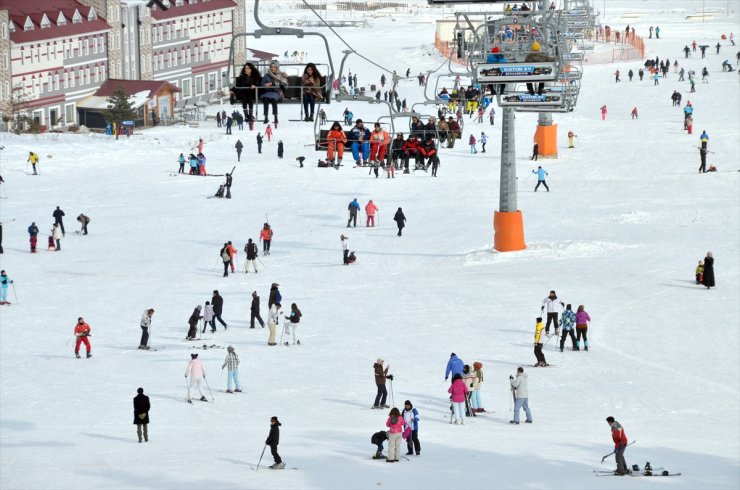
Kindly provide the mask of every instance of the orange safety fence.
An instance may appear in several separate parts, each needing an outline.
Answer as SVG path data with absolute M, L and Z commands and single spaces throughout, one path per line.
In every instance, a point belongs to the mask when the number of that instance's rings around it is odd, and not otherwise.
M 461 65 L 467 65 L 467 59 L 465 56 L 466 52 L 463 52 L 464 56 L 463 58 L 457 58 L 457 47 L 455 42 L 451 41 L 444 41 L 440 39 L 438 34 L 435 33 L 435 47 L 437 51 L 445 57 L 451 59 L 452 61 Z

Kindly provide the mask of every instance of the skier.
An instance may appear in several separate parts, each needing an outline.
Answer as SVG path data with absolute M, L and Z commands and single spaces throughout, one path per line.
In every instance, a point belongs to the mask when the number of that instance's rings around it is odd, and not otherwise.
M 263 329 L 265 327 L 264 322 L 260 314 L 260 299 L 256 291 L 253 291 L 252 296 L 252 300 L 250 310 L 250 328 L 255 328 L 254 322 L 256 318 Z
M 445 378 L 445 382 L 449 377 L 451 373 L 453 375 L 460 374 L 461 378 L 462 378 L 464 363 L 454 352 L 451 355 L 446 367 Z
M 555 291 L 551 290 L 548 296 L 542 301 L 541 312 L 544 312 L 547 307 L 547 321 L 545 329 L 545 333 L 549 335 L 550 324 L 552 323 L 555 330 L 555 334 L 558 335 L 558 313 L 560 308 L 565 307 L 565 305 L 562 301 L 558 299 Z
M 404 419 L 397 407 L 392 407 L 385 425 L 389 428 L 389 442 L 387 463 L 393 463 L 399 461 L 401 443 L 404 424 Z
M 568 139 L 568 148 L 575 148 L 573 138 L 577 137 L 578 136 L 574 133 L 572 131 L 569 131 L 567 135 Z
M 477 377 L 471 369 L 469 365 L 465 364 L 463 368 L 463 382 L 468 389 L 468 392 L 466 393 L 465 408 L 465 415 L 468 417 L 475 416 L 472 409 L 471 398 L 474 390 L 474 386 L 477 380 Z
M 414 454 L 414 449 L 417 456 L 420 456 L 420 443 L 418 437 L 418 431 L 419 415 L 417 409 L 413 407 L 412 403 L 407 399 L 404 403 L 404 409 L 401 414 L 407 429 L 410 429 L 410 434 L 407 440 L 407 455 L 411 455 Z
M 615 475 L 624 475 L 632 473 L 628 468 L 628 467 L 624 457 L 624 453 L 628 443 L 627 437 L 621 424 L 615 420 L 611 415 L 605 419 L 611 428 L 613 442 L 615 443 L 614 451 L 617 467 L 615 471 Z
M 235 145 L 235 147 L 237 155 L 238 162 L 240 162 L 241 155 L 243 148 L 243 144 L 240 139 L 238 139 Z
M 282 301 L 282 296 L 279 290 L 279 284 L 275 283 L 272 283 L 268 299 L 268 307 L 271 308 L 274 304 Z
M 390 139 L 388 133 L 383 129 L 379 123 L 375 123 L 373 132 L 370 135 L 370 162 L 375 164 L 376 179 L 378 177 L 377 173 L 379 165 L 385 160 L 387 150 L 390 144 Z
M 61 239 L 63 236 L 59 223 L 55 223 L 51 231 L 50 241 L 50 245 L 54 246 L 53 250 L 57 251 L 61 251 Z
M 261 154 L 263 139 L 262 135 L 258 131 L 256 138 L 258 149 L 258 153 Z
M 617 69 L 615 73 L 614 72 L 615 78 L 615 83 L 617 83 L 621 82 L 620 77 L 620 70 Z
M 700 157 L 701 163 L 699 169 L 699 173 L 706 173 L 706 159 L 708 151 L 706 148 L 702 147 L 699 148 L 700 153 Z
M 513 376 L 509 376 L 512 393 L 514 400 L 514 417 L 509 423 L 518 425 L 520 422 L 519 412 L 522 407 L 525 411 L 526 417 L 525 423 L 532 423 L 532 416 L 528 404 L 528 384 L 527 375 L 522 367 L 518 367 L 516 378 Z
M 280 140 L 278 141 L 277 150 L 277 154 L 278 158 L 282 159 L 283 158 L 284 150 L 284 145 L 282 140 Z
M 134 423 L 137 427 L 138 442 L 142 444 L 142 430 L 144 442 L 148 442 L 148 431 L 150 404 L 149 397 L 145 395 L 143 388 L 139 387 L 137 390 L 137 396 L 133 397 L 134 419 Z
M 61 228 L 61 230 L 62 236 L 66 236 L 66 235 L 63 222 L 63 218 L 66 214 L 61 210 L 59 206 L 57 206 L 55 211 L 53 212 L 52 216 L 53 216 L 55 220 L 55 224 L 59 224 Z
M 6 305 L 11 304 L 7 300 L 8 285 L 13 284 L 13 280 L 8 277 L 6 271 L 2 270 L 0 273 L 0 305 Z
M 631 112 L 631 119 L 637 119 L 638 117 L 638 112 L 637 107 L 634 107 L 632 111 Z
M 469 138 L 470 153 L 473 154 L 477 154 L 476 143 L 477 142 L 475 137 L 472 133 Z
M 483 375 L 482 371 L 483 365 L 481 362 L 474 362 L 473 367 L 473 373 L 475 377 L 473 384 L 473 388 L 470 399 L 471 403 L 471 408 L 473 412 L 478 413 L 482 413 L 486 412 L 482 405 L 480 394 L 480 388 L 483 381 Z
M 150 348 L 148 344 L 149 338 L 149 328 L 151 324 L 151 318 L 154 313 L 154 309 L 151 308 L 144 311 L 140 321 L 140 325 L 142 332 L 140 342 L 139 349 L 147 350 Z
M 539 147 L 538 143 L 534 143 L 533 148 L 533 153 L 530 159 L 531 160 L 537 161 L 538 159 Z
M 372 409 L 389 408 L 389 407 L 386 403 L 388 393 L 386 387 L 386 379 L 393 380 L 393 374 L 388 374 L 389 366 L 383 368 L 384 360 L 379 357 L 373 365 L 376 386 L 377 388 L 377 392 Z
M 348 238 L 342 234 L 340 237 L 343 253 L 343 264 L 348 266 L 349 262 L 350 264 L 349 259 Z
M 184 173 L 184 167 L 186 160 L 183 153 L 181 153 L 178 158 L 179 167 L 178 172 L 179 173 Z
M 601 114 L 602 121 L 603 120 L 605 120 L 607 115 L 607 107 L 608 106 L 604 105 L 600 108 Z
M 465 385 L 462 379 L 462 373 L 454 374 L 451 386 L 448 389 L 448 393 L 450 393 L 452 402 L 452 410 L 455 418 L 454 423 L 457 424 L 464 424 L 465 404 L 467 394 L 469 390 Z
M 402 230 L 405 226 L 405 223 L 406 219 L 401 207 L 399 207 L 393 218 L 396 223 L 397 223 L 398 231 L 397 236 L 402 236 Z
M 577 350 L 576 342 L 576 338 L 573 330 L 575 325 L 576 317 L 571 308 L 571 304 L 568 304 L 562 314 L 560 321 L 560 326 L 562 329 L 562 336 L 560 339 L 560 352 L 563 352 L 566 337 L 570 336 L 572 343 L 572 349 L 573 351 Z
M 266 129 L 265 130 L 265 134 L 267 137 L 269 143 L 271 140 L 272 132 L 273 134 L 272 128 L 270 124 L 268 124 Z
M 235 386 L 234 392 L 238 393 L 242 392 L 240 385 L 238 372 L 239 358 L 232 346 L 227 346 L 227 355 L 222 366 L 222 370 L 228 366 L 227 385 L 226 393 L 233 393 L 231 388 L 233 379 Z
M 34 221 L 28 228 L 30 247 L 30 253 L 36 253 L 37 240 L 37 236 L 39 232 L 39 230 Z
M 493 107 L 491 107 L 491 109 L 489 113 L 489 121 L 491 126 L 495 125 L 494 124 L 495 114 L 495 108 Z
M 226 331 L 227 325 L 221 317 L 223 308 L 223 297 L 221 297 L 218 290 L 214 290 L 211 302 L 213 306 L 214 316 L 224 328 Z M 213 327 L 215 332 L 215 322 L 213 322 Z
M 200 314 L 202 307 L 198 304 L 189 318 L 188 322 L 189 326 L 189 330 L 185 340 L 193 340 L 196 338 L 197 330 L 197 325 L 199 320 L 203 318 Z
M 537 170 L 532 170 L 532 174 L 537 174 L 538 178 L 538 182 L 534 190 L 534 192 L 536 192 L 540 185 L 544 185 L 545 189 L 546 187 L 547 192 L 549 192 L 549 188 L 545 180 L 546 176 L 549 175 L 540 165 Z
M 187 401 L 192 404 L 191 393 L 192 389 L 196 387 L 201 396 L 200 401 L 208 402 L 208 401 L 202 388 L 203 381 L 206 375 L 204 366 L 198 358 L 198 353 L 191 353 L 191 359 L 186 367 L 185 378 L 187 378 L 190 374 L 190 380 L 188 386 Z
M 84 343 L 86 348 L 86 357 L 88 358 L 92 357 L 91 352 L 91 345 L 88 339 L 90 335 L 91 327 L 86 323 L 85 323 L 83 318 L 79 316 L 78 322 L 74 329 L 74 333 L 76 338 L 75 349 L 75 355 L 77 359 L 81 357 L 79 354 L 80 344 Z
M 39 160 L 39 159 L 38 155 L 31 151 L 27 160 L 27 161 L 31 163 L 33 171 L 33 175 L 38 175 L 37 172 L 36 166 Z
M 263 255 L 270 255 L 270 248 L 271 242 L 273 235 L 273 231 L 269 223 L 264 223 L 263 228 L 260 233 L 259 239 L 263 244 Z
M 224 267 L 223 277 L 228 277 L 228 273 L 229 265 L 232 265 L 233 269 L 232 261 L 232 257 L 229 251 L 228 247 L 228 243 L 224 243 L 223 247 L 220 250 L 219 254 L 222 260 Z
M 80 231 L 83 235 L 87 235 L 88 231 L 87 227 L 90 221 L 89 217 L 83 214 L 80 214 L 77 218 L 77 219 L 81 224 L 81 231 Z
M 277 449 L 279 442 L 279 435 L 281 423 L 279 421 L 277 416 L 272 416 L 270 422 L 270 431 L 268 437 L 265 442 L 265 445 L 270 445 L 271 453 L 274 459 L 274 464 L 269 467 L 271 469 L 284 469 L 285 465 L 277 451 Z
M 301 345 L 300 341 L 297 337 L 296 331 L 301 319 L 302 315 L 301 311 L 297 307 L 296 303 L 292 303 L 290 313 L 284 321 L 284 327 L 288 335 L 292 335 L 293 341 L 293 345 Z M 287 340 L 284 345 L 288 345 Z
M 203 324 L 202 333 L 205 333 L 207 326 L 211 325 L 211 333 L 216 333 L 213 309 L 213 307 L 210 302 L 211 301 L 206 301 L 205 306 L 203 310 Z
M 371 199 L 365 206 L 366 218 L 366 227 L 375 226 L 375 213 L 380 210 Z
M 706 256 L 704 260 L 703 285 L 708 289 L 715 286 L 715 277 L 713 265 L 714 265 L 714 260 L 712 252 L 708 251 Z
M 481 132 L 480 138 L 479 140 L 482 146 L 482 148 L 481 153 L 485 153 L 485 147 L 487 143 L 487 134 L 486 136 L 485 132 Z
M 279 318 L 282 312 L 280 302 L 278 301 L 271 305 L 270 310 L 268 322 L 269 333 L 268 342 L 268 346 L 274 346 L 278 343 L 275 341 L 276 331 L 279 322 Z
M 360 210 L 360 204 L 355 197 L 352 202 L 349 203 L 348 208 L 349 214 L 349 218 L 347 224 L 347 228 L 349 228 L 352 222 L 353 227 L 356 227 L 357 215 Z
M 579 305 L 575 315 L 576 317 L 577 346 L 576 350 L 580 350 L 580 340 L 583 336 L 584 344 L 584 350 L 588 352 L 588 343 L 587 336 L 588 322 L 592 321 L 588 314 L 585 310 L 583 305 Z
M 371 435 L 371 443 L 377 446 L 377 449 L 373 459 L 386 459 L 386 457 L 382 454 L 384 441 L 389 439 L 390 432 L 386 431 L 380 431 Z
M 536 322 L 534 340 L 534 353 L 536 357 L 537 362 L 533 367 L 546 367 L 547 365 L 544 355 L 542 351 L 543 345 L 542 331 L 544 328 L 543 323 L 541 317 L 537 317 Z M 557 336 L 557 330 L 556 333 Z
M 250 265 L 254 268 L 254 272 L 258 273 L 256 265 L 256 260 L 258 256 L 258 248 L 256 244 L 250 238 L 244 248 L 244 251 L 246 255 L 245 266 L 245 273 L 249 272 Z

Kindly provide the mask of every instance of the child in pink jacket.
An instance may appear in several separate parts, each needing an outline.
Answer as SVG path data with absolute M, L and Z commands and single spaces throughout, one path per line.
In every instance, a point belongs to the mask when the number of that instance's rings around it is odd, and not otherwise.
M 404 420 L 398 408 L 394 407 L 390 412 L 387 420 L 386 425 L 390 429 L 388 453 L 388 457 L 386 461 L 390 463 L 399 461 L 400 450 L 404 424 Z
M 465 405 L 466 395 L 469 390 L 465 385 L 460 374 L 455 374 L 452 384 L 448 390 L 448 393 L 451 393 L 452 406 L 455 419 L 454 424 L 464 424 L 463 416 L 465 412 Z

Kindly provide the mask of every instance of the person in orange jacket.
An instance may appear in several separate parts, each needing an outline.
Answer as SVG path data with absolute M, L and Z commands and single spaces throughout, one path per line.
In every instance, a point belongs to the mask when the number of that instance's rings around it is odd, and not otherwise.
M 270 248 L 271 240 L 273 235 L 273 231 L 269 223 L 264 223 L 263 229 L 261 231 L 259 237 L 260 241 L 263 242 L 263 255 L 270 255 Z
M 379 123 L 374 123 L 374 130 L 370 136 L 370 161 L 375 164 L 377 170 L 378 165 L 385 159 L 388 146 L 390 143 L 390 139 L 387 131 L 383 130 Z
M 84 343 L 86 347 L 86 357 L 88 358 L 92 357 L 91 352 L 91 345 L 88 339 L 90 335 L 91 327 L 86 323 L 84 321 L 83 317 L 79 317 L 78 322 L 74 329 L 74 333 L 76 338 L 75 351 L 76 358 L 80 358 L 79 351 L 81 343 Z
M 342 161 L 345 147 L 347 143 L 347 138 L 342 128 L 341 124 L 337 121 L 335 121 L 327 134 L 327 160 L 333 165 L 335 165 L 335 153 L 338 158 L 336 165 L 340 165 Z
M 231 272 L 234 273 L 235 271 L 235 263 L 234 265 L 235 257 L 234 257 L 237 253 L 237 251 L 233 246 L 231 241 L 228 241 L 226 249 L 230 257 L 231 258 L 230 263 Z
M 375 223 L 374 217 L 376 212 L 380 210 L 371 199 L 369 201 L 365 207 L 367 217 L 366 222 L 366 227 L 370 226 L 374 227 Z

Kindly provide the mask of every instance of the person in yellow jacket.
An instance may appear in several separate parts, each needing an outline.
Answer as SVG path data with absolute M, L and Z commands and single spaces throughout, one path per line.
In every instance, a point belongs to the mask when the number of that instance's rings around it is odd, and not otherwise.
M 573 142 L 574 137 L 578 137 L 571 131 L 569 131 L 567 135 L 568 139 L 568 148 L 574 148 L 574 140 Z
M 542 341 L 545 336 L 541 333 L 544 329 L 544 325 L 541 317 L 537 317 L 536 320 L 535 332 L 534 341 L 534 353 L 538 362 L 533 366 L 537 367 L 538 366 L 543 367 L 547 366 L 546 360 L 544 355 L 542 351 L 543 345 Z
M 703 282 L 704 265 L 703 261 L 700 260 L 696 268 L 695 272 L 696 284 L 699 284 Z
M 32 164 L 33 172 L 34 175 L 38 175 L 37 173 L 36 164 L 38 163 L 39 159 L 38 155 L 33 152 L 29 152 L 29 156 L 26 162 L 30 162 Z

